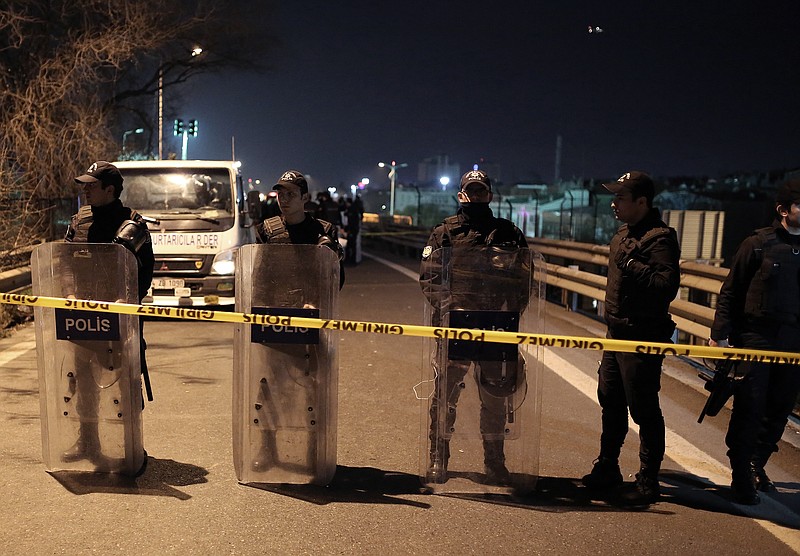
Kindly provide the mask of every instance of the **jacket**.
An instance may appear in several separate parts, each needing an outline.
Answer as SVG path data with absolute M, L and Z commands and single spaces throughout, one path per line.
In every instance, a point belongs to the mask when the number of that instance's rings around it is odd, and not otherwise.
M 336 226 L 327 221 L 318 219 L 306 213 L 304 220 L 300 223 L 287 225 L 282 217 L 276 216 L 265 220 L 256 226 L 256 242 L 263 244 L 294 244 L 325 245 L 335 252 L 340 262 L 340 289 L 343 285 L 345 280 L 344 268 L 342 263 L 344 256 L 344 251 L 338 240 L 338 232 Z
M 130 208 L 124 206 L 118 198 L 107 205 L 94 207 L 86 204 L 72 217 L 66 233 L 65 240 L 69 242 L 96 243 L 114 243 L 120 228 L 125 221 L 132 220 L 146 227 L 141 216 Z M 138 262 L 138 296 L 140 302 L 146 295 L 152 282 L 155 260 L 148 231 L 146 240 L 135 254 Z
M 738 335 L 747 331 L 775 329 L 781 325 L 800 326 L 800 237 L 792 236 L 784 229 L 779 220 L 775 220 L 772 226 L 756 230 L 742 242 L 733 259 L 730 271 L 720 291 L 711 335 L 713 340 L 733 339 L 734 344 L 738 343 Z
M 680 249 L 676 231 L 663 222 L 657 209 L 653 208 L 641 221 L 632 226 L 625 224 L 620 227 L 610 242 L 609 260 L 605 304 L 605 317 L 611 337 L 621 339 L 635 339 L 665 341 L 673 333 L 674 324 L 669 314 L 669 305 L 676 296 L 680 285 Z
M 527 242 L 521 231 L 509 220 L 495 217 L 487 205 L 473 207 L 468 211 L 461 209 L 453 216 L 449 217 L 434 228 L 424 249 L 420 269 L 420 283 L 423 293 L 438 312 L 470 306 L 477 309 L 522 311 L 527 304 L 529 293 L 530 269 L 524 260 L 511 268 L 492 266 L 486 252 L 487 246 L 497 250 L 497 261 L 506 264 L 515 262 L 513 254 L 522 248 L 527 248 Z M 451 260 L 445 261 L 436 256 L 441 248 L 451 248 Z M 447 272 L 449 266 L 450 275 L 446 280 L 451 291 L 444 293 L 442 272 Z

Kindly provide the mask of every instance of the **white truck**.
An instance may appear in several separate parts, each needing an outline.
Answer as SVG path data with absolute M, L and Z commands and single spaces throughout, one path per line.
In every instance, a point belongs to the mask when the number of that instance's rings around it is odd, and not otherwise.
M 145 160 L 114 162 L 124 178 L 121 201 L 147 218 L 151 234 L 155 259 L 154 276 L 151 289 L 144 300 L 146 304 L 174 306 L 231 306 L 235 300 L 235 259 L 239 247 L 253 241 L 252 223 L 258 216 L 258 191 L 245 192 L 239 169 L 240 162 L 223 161 Z

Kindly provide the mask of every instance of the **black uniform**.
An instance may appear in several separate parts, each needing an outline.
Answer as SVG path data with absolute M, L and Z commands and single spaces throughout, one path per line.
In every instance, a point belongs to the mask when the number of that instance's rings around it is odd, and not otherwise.
M 607 337 L 615 339 L 670 342 L 675 326 L 668 312 L 670 304 L 677 294 L 680 283 L 680 250 L 676 232 L 661 220 L 659 211 L 654 208 L 636 225 L 622 225 L 611 240 L 605 303 L 605 318 L 608 325 Z M 654 479 L 657 475 L 665 453 L 665 425 L 659 402 L 660 379 L 663 355 L 652 355 L 605 351 L 598 372 L 598 397 L 602 409 L 601 460 L 617 461 L 628 429 L 628 412 L 640 428 L 640 449 L 641 473 Z
M 463 206 L 458 212 L 433 229 L 424 252 L 420 272 L 420 284 L 424 293 L 434 307 L 432 326 L 439 326 L 443 316 L 439 311 L 461 308 L 463 296 L 472 297 L 472 308 L 497 311 L 504 307 L 509 310 L 521 312 L 527 303 L 528 291 L 520 291 L 519 284 L 500 291 L 489 292 L 478 289 L 487 277 L 474 274 L 479 271 L 469 264 L 469 249 L 495 245 L 507 251 L 527 247 L 526 239 L 520 230 L 510 221 L 494 217 L 487 203 L 470 203 Z M 430 407 L 430 446 L 432 466 L 446 469 L 449 456 L 449 444 L 443 431 L 453 429 L 456 419 L 456 406 L 461 390 L 459 386 L 472 364 L 491 383 L 493 376 L 501 376 L 501 364 L 506 366 L 503 375 L 517 377 L 524 373 L 524 363 L 518 355 L 505 362 L 467 359 L 448 360 L 445 373 L 436 372 L 435 388 Z M 508 474 L 504 467 L 503 432 L 506 420 L 505 399 L 500 396 L 485 396 L 481 398 L 480 429 L 483 437 L 484 461 L 488 470 Z M 462 283 L 455 291 L 442 292 L 442 261 L 433 261 L 431 256 L 437 249 L 452 247 L 451 281 Z M 446 405 L 445 419 L 440 423 L 440 405 Z M 449 299 L 443 300 L 441 295 L 450 295 Z M 475 286 L 470 288 L 470 275 Z M 459 255 L 464 257 L 463 263 L 458 260 Z
M 794 352 L 800 352 L 800 236 L 790 235 L 777 219 L 771 227 L 759 229 L 743 241 L 734 257 L 731 269 L 721 289 L 710 337 L 716 341 L 728 339 L 733 347 Z M 734 385 L 734 404 L 726 439 L 734 480 L 738 477 L 749 477 L 751 464 L 756 471 L 762 471 L 771 454 L 778 450 L 778 444 L 800 389 L 800 367 L 792 365 L 750 362 L 738 364 Z
M 282 217 L 275 217 L 266 219 L 256 227 L 256 243 L 283 243 L 317 245 L 325 245 L 335 252 L 340 262 L 340 288 L 344 285 L 345 276 L 342 261 L 344 257 L 344 252 L 338 240 L 337 228 L 328 221 L 318 219 L 306 213 L 304 220 L 297 224 L 286 224 Z
M 120 228 L 125 221 L 132 220 L 141 224 L 143 233 L 147 229 L 139 214 L 122 205 L 120 199 L 116 199 L 109 204 L 97 207 L 85 205 L 72 217 L 64 240 L 71 242 L 100 243 L 113 243 Z M 140 303 L 145 296 L 151 284 L 155 264 L 152 244 L 147 231 L 147 239 L 136 254 L 138 262 L 138 295 Z
M 143 241 L 135 254 L 138 264 L 138 297 L 140 304 L 150 288 L 155 263 L 149 232 L 140 214 L 123 205 L 118 198 L 106 205 L 100 206 L 84 205 L 72 218 L 64 239 L 69 242 L 86 243 L 110 243 L 119 242 L 127 246 L 124 241 L 119 241 L 121 229 L 126 222 L 131 220 L 136 223 L 137 235 L 143 235 Z M 78 440 L 73 447 L 62 454 L 62 461 L 72 461 L 94 456 L 100 445 L 98 433 L 97 415 L 99 400 L 97 386 L 91 374 L 87 372 L 78 372 L 76 377 L 78 390 L 82 393 L 78 396 L 77 410 L 81 418 Z M 140 370 L 145 380 L 148 398 L 152 400 L 145 352 L 146 344 L 143 334 L 143 320 L 140 318 Z

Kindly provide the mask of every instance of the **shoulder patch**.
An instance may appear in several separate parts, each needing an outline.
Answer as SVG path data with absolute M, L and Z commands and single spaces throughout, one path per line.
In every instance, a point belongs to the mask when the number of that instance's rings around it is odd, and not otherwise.
M 432 246 L 428 245 L 423 249 L 422 254 L 422 259 L 424 260 L 428 258 L 431 254 L 433 250 Z

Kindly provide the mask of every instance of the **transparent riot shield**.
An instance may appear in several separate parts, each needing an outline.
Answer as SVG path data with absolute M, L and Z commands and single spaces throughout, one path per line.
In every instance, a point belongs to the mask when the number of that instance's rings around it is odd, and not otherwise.
M 80 305 L 74 309 L 35 308 L 36 335 L 41 407 L 43 458 L 47 471 L 94 471 L 134 475 L 142 468 L 144 457 L 142 434 L 142 406 L 139 318 L 134 316 L 84 310 Z M 128 250 L 117 244 L 49 243 L 38 246 L 31 254 L 33 295 L 89 300 L 96 305 L 115 301 L 137 303 L 137 260 Z
M 538 333 L 544 330 L 544 286 L 545 266 L 541 256 L 527 249 L 507 250 L 489 246 L 438 249 L 422 261 L 420 282 L 428 301 L 424 322 L 433 327 L 472 329 L 457 335 L 442 333 L 426 342 L 430 363 L 423 366 L 423 379 L 416 389 L 418 398 L 422 399 L 420 466 L 423 482 L 434 492 L 470 493 L 521 493 L 533 491 L 538 477 L 542 356 L 536 346 L 485 342 L 481 331 L 496 330 Z
M 236 308 L 238 312 L 274 315 L 278 323 L 274 325 L 244 324 L 235 326 L 233 394 L 233 435 L 234 463 L 237 479 L 243 483 L 329 484 L 336 470 L 337 401 L 338 391 L 338 355 L 336 338 L 332 331 L 292 327 L 280 324 L 280 316 L 298 316 L 327 319 L 335 318 L 339 291 L 339 262 L 333 251 L 325 246 L 276 244 L 272 245 L 247 245 L 239 249 L 236 272 Z

